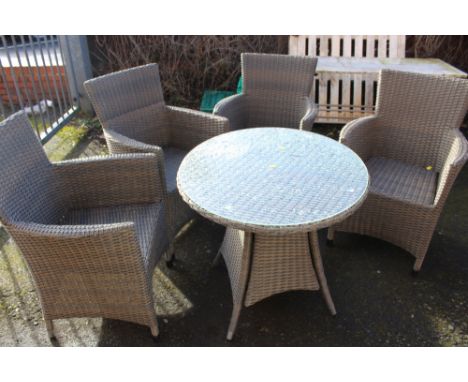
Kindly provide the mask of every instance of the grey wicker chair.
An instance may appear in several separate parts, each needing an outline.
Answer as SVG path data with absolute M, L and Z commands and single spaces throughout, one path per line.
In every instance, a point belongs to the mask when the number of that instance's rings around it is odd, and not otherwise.
M 310 96 L 314 79 L 317 58 L 271 54 L 242 53 L 241 58 L 241 67 L 243 82 L 243 92 L 226 98 L 217 103 L 214 109 L 214 114 L 227 117 L 232 130 L 253 127 L 282 127 L 299 128 L 310 131 L 318 112 L 318 108 Z
M 102 317 L 127 321 L 149 326 L 153 336 L 158 336 L 158 327 L 153 303 L 152 278 L 155 265 L 168 246 L 165 217 L 163 181 L 158 172 L 158 158 L 151 154 L 129 154 L 50 163 L 25 114 L 17 113 L 0 123 L 0 219 L 24 256 L 36 286 L 49 336 L 54 337 L 52 320 L 73 317 Z
M 157 155 L 159 162 L 157 166 L 166 182 L 169 237 L 171 241 L 186 222 L 196 215 L 181 199 L 176 186 L 176 175 L 180 164 L 187 152 L 200 143 L 212 137 L 229 131 L 228 119 L 197 111 L 165 105 L 157 64 L 150 64 L 105 75 L 85 82 L 84 85 L 92 104 L 103 127 L 106 140 L 111 153 L 151 152 Z
M 457 176 L 467 159 L 468 145 L 459 129 L 468 108 L 468 80 L 385 70 L 381 72 L 375 115 L 358 119 L 347 124 L 341 131 L 340 141 L 354 150 L 367 164 L 371 180 L 369 196 L 357 212 L 345 221 L 329 230 L 329 240 L 333 239 L 334 230 L 368 235 L 388 241 L 408 251 L 416 258 L 413 269 L 416 273 L 420 270 L 438 219 L 450 190 Z

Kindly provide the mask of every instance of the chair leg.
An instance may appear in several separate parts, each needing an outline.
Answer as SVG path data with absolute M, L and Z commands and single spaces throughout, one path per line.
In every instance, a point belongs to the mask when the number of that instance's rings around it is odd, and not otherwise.
M 211 266 L 212 268 L 216 267 L 219 263 L 220 259 L 222 256 L 222 254 L 220 250 L 219 250 L 216 255 L 212 262 Z
M 413 269 L 413 274 L 416 275 L 420 270 L 422 266 L 423 260 L 424 262 L 424 257 L 420 258 L 417 258 L 414 264 Z
M 166 254 L 166 265 L 168 268 L 172 268 L 175 260 L 175 251 L 174 246 L 175 245 L 171 244 Z
M 157 319 L 155 314 L 151 317 L 150 322 L 150 326 L 151 334 L 154 340 L 156 340 L 157 339 L 159 335 L 159 331 Z
M 336 310 L 329 290 L 326 278 L 323 267 L 322 259 L 321 258 L 319 245 L 317 231 L 312 231 L 314 232 L 308 233 L 308 237 L 312 254 L 313 259 L 319 282 L 322 294 L 329 309 L 332 315 L 335 316 L 336 314 Z
M 332 247 L 334 246 L 334 242 L 335 230 L 333 227 L 329 227 L 327 231 L 327 246 Z
M 48 336 L 51 341 L 56 341 L 56 337 L 54 332 L 54 328 L 53 321 L 51 320 L 47 320 L 46 318 L 45 322 L 48 335 Z
M 232 314 L 227 334 L 227 340 L 231 341 L 235 332 L 237 326 L 241 311 L 242 307 L 242 303 L 237 303 L 239 304 L 234 305 Z

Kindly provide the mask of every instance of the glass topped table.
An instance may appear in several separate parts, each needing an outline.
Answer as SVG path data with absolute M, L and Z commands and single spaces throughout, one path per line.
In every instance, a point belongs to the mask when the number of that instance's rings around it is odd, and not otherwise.
M 317 230 L 338 223 L 354 212 L 364 200 L 368 190 L 369 178 L 366 166 L 355 153 L 340 143 L 318 134 L 293 129 L 264 127 L 230 132 L 213 138 L 199 145 L 186 155 L 178 171 L 177 184 L 182 197 L 192 208 L 203 216 L 228 228 L 219 253 L 225 260 L 230 278 L 234 303 L 233 314 L 227 337 L 232 339 L 242 306 L 249 306 L 271 295 L 291 290 L 316 290 L 321 289 L 331 313 L 336 314 L 328 288 L 319 251 Z

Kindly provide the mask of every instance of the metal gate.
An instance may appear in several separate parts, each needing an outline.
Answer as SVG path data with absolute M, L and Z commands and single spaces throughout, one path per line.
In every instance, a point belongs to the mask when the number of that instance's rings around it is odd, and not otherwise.
M 22 109 L 27 113 L 33 127 L 43 143 L 47 142 L 59 129 L 67 123 L 78 110 L 77 99 L 73 97 L 70 88 L 74 84 L 69 84 L 66 67 L 66 54 L 65 50 L 69 48 L 56 35 L 30 35 L 26 36 L 0 35 L 0 121 L 15 112 Z

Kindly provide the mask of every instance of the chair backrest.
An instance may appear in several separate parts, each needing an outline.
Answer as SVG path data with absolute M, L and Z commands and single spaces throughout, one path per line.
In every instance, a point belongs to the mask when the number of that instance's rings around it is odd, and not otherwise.
M 355 57 L 378 58 L 405 58 L 405 47 L 406 35 L 292 35 L 289 39 L 289 54 L 317 57 L 331 56 L 336 57 Z
M 459 78 L 405 72 L 393 70 L 382 70 L 380 76 L 376 107 L 376 114 L 381 128 L 379 145 L 374 149 L 380 154 L 424 166 L 436 163 L 440 144 L 450 129 L 458 129 L 462 123 L 468 108 L 468 80 Z
M 6 226 L 15 221 L 43 223 L 52 223 L 57 221 L 63 212 L 61 196 L 53 171 L 52 166 L 47 157 L 37 136 L 34 132 L 25 113 L 20 111 L 0 123 L 0 219 Z
M 164 102 L 163 94 L 160 79 L 158 65 L 153 63 L 108 74 L 86 81 L 84 85 L 98 117 L 102 121 L 106 121 L 117 117 L 126 113 L 152 105 Z
M 243 53 L 241 56 L 241 66 L 243 81 L 243 93 L 248 95 L 251 94 L 262 94 L 283 93 L 306 97 L 310 95 L 312 88 L 317 59 L 310 57 L 295 57 L 286 55 L 274 54 Z
M 108 74 L 86 81 L 84 86 L 99 119 L 104 128 L 110 127 L 127 136 L 148 143 L 152 143 L 153 134 L 157 134 L 159 139 L 163 135 L 163 141 L 167 141 L 170 137 L 166 121 L 163 92 L 161 84 L 158 65 L 153 63 Z
M 286 55 L 243 53 L 241 57 L 241 61 L 243 81 L 243 93 L 247 99 L 248 111 L 247 127 L 276 126 L 298 128 L 300 121 L 306 110 L 306 98 L 310 96 L 313 83 L 317 59 L 309 57 L 295 57 Z

